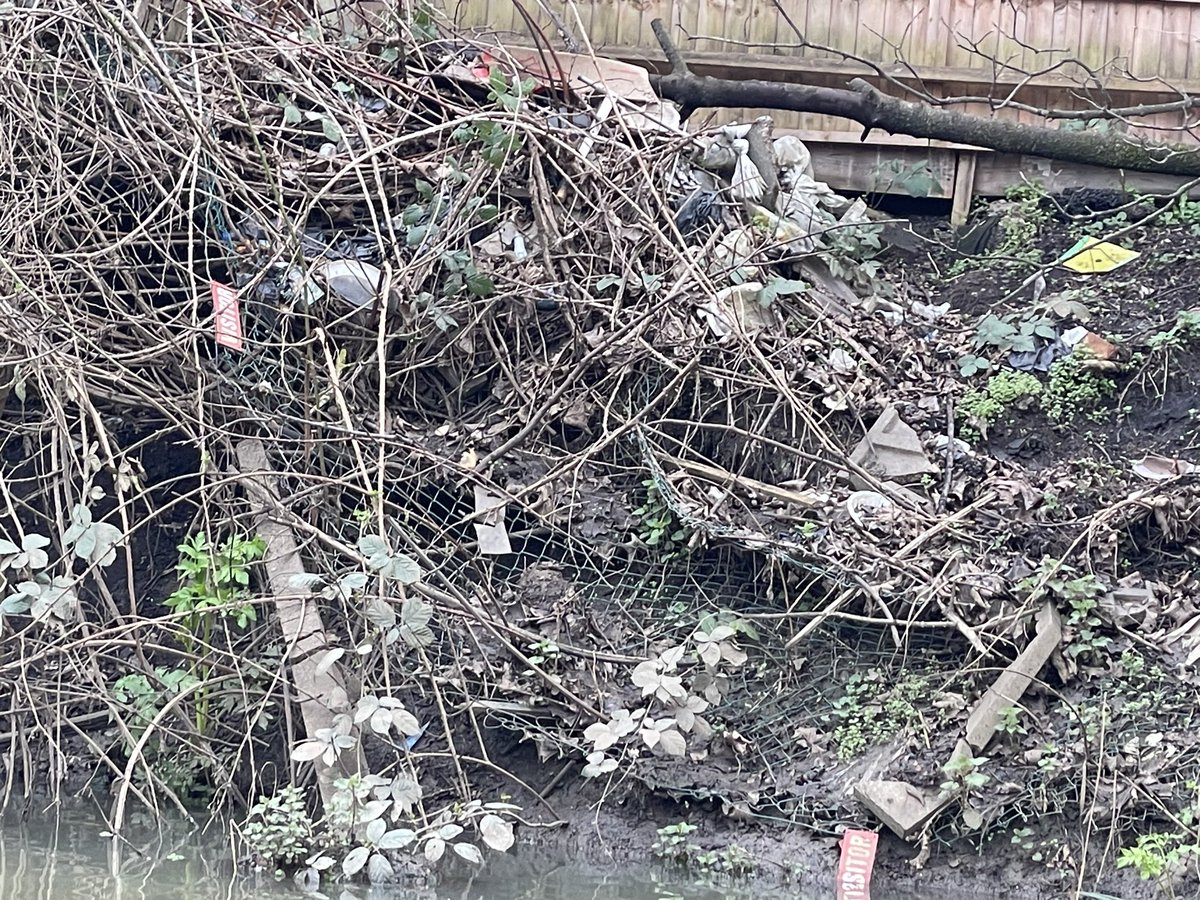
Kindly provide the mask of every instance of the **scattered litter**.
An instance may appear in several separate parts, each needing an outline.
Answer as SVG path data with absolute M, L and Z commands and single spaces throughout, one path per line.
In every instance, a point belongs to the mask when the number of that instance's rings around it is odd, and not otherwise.
M 236 289 L 213 281 L 211 285 L 211 290 L 214 313 L 214 336 L 217 343 L 235 351 L 243 351 L 243 340 L 239 299 L 239 293 Z
M 1189 461 L 1153 455 L 1146 455 L 1132 467 L 1133 473 L 1148 480 L 1160 481 L 1193 474 L 1200 468 Z
M 1017 705 L 1029 685 L 1041 670 L 1054 651 L 1058 649 L 1062 638 L 1062 624 L 1058 611 L 1053 605 L 1047 604 L 1037 613 L 1037 634 L 1017 658 L 996 679 L 969 716 L 966 731 L 966 741 L 974 751 L 983 751 L 1003 721 L 1005 711 Z
M 758 282 L 744 282 L 721 290 L 710 300 L 700 306 L 698 311 L 716 338 L 723 339 L 736 332 L 751 336 L 774 325 L 775 321 L 769 310 L 758 301 L 764 286 Z
M 1110 361 L 1115 359 L 1118 353 L 1117 345 L 1089 331 L 1083 337 L 1075 346 L 1076 349 L 1083 348 L 1089 354 L 1089 358 L 1104 361 Z
M 1099 606 L 1111 622 L 1119 627 L 1151 630 L 1157 615 L 1158 608 L 1154 591 L 1148 586 L 1121 586 L 1114 589 L 1099 599 Z
M 854 521 L 861 527 L 867 528 L 866 518 L 872 518 L 877 519 L 885 517 L 896 510 L 895 501 L 876 491 L 864 490 L 852 492 L 847 498 L 844 504 L 846 510 Z
M 899 414 L 894 407 L 888 406 L 849 456 L 851 462 L 882 478 L 902 482 L 919 481 L 922 476 L 938 472 L 938 468 L 931 463 L 926 455 L 920 439 L 914 430 L 900 419 Z
M 556 52 L 551 57 L 533 48 L 495 48 L 480 53 L 472 66 L 452 65 L 446 67 L 446 74 L 468 82 L 487 83 L 494 72 L 516 69 L 521 78 L 531 78 L 537 92 L 547 92 L 559 89 L 565 79 L 571 90 L 585 97 L 600 95 L 620 97 L 630 108 L 623 118 L 629 127 L 640 130 L 678 130 L 680 122 L 675 104 L 661 102 L 651 86 L 647 69 L 630 63 L 591 55 Z
M 911 311 L 916 317 L 929 322 L 935 322 L 942 318 L 950 312 L 951 305 L 948 301 L 940 304 L 928 304 L 917 301 L 913 301 L 910 307 Z
M 847 351 L 841 347 L 833 349 L 829 355 L 829 363 L 832 370 L 841 375 L 848 376 L 856 374 L 859 368 L 858 360 Z
M 1076 326 L 1063 332 L 1060 336 L 1060 338 L 1066 346 L 1072 349 L 1083 340 L 1086 335 L 1090 333 L 1088 329 L 1082 326 Z
M 953 795 L 944 796 L 939 789 L 917 787 L 905 782 L 892 780 L 863 781 L 854 787 L 854 795 L 862 803 L 890 830 L 903 840 L 910 840 L 918 835 L 927 823 L 953 800 Z
M 504 521 L 507 507 L 507 499 L 483 486 L 475 485 L 474 492 L 476 517 L 474 523 L 480 553 L 487 555 L 505 555 L 513 552 Z
M 330 291 L 359 309 L 370 308 L 374 306 L 382 286 L 383 271 L 371 263 L 353 259 L 326 260 L 317 270 L 317 274 L 323 279 Z
M 1056 339 L 1033 350 L 1013 352 L 1008 355 L 1007 362 L 1013 368 L 1019 371 L 1044 373 L 1048 373 L 1054 362 L 1070 354 L 1070 347 L 1061 339 Z
M 841 852 L 837 875 L 836 894 L 837 900 L 870 900 L 870 885 L 875 859 L 878 837 L 876 832 L 849 829 L 844 832 L 840 842 Z
M 1076 244 L 1059 258 L 1062 265 L 1080 273 L 1103 273 L 1111 271 L 1137 258 L 1141 253 L 1089 236 L 1080 239 Z

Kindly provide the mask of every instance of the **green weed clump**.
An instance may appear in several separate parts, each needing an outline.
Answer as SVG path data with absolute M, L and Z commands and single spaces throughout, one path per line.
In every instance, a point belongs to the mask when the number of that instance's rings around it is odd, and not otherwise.
M 1037 378 L 1031 374 L 1007 369 L 992 376 L 982 390 L 969 390 L 959 403 L 959 415 L 964 424 L 964 430 L 970 433 L 979 428 L 985 428 L 1000 420 L 1013 410 L 1027 407 L 1041 396 L 1043 389 Z
M 1087 355 L 1078 347 L 1075 352 L 1057 361 L 1051 366 L 1048 379 L 1041 402 L 1046 415 L 1055 423 L 1063 424 L 1084 416 L 1095 419 L 1105 414 L 1100 407 L 1116 394 L 1116 385 L 1112 380 L 1086 367 Z
M 929 686 L 925 678 L 915 675 L 906 676 L 889 689 L 885 687 L 884 675 L 877 669 L 871 669 L 865 673 L 851 675 L 846 686 L 846 693 L 834 703 L 834 713 L 839 722 L 832 735 L 840 759 L 851 759 L 873 745 L 884 742 L 913 722 L 920 721 L 920 714 L 915 703 L 929 695 Z

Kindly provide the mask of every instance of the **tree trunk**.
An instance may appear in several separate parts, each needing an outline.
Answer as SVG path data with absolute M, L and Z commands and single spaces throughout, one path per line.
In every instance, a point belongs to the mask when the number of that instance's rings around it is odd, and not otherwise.
M 900 134 L 1089 165 L 1179 176 L 1200 176 L 1200 145 L 1150 144 L 1113 131 L 1070 130 L 1022 124 L 902 100 L 885 94 L 858 77 L 850 82 L 847 90 L 759 80 L 738 81 L 691 74 L 658 19 L 652 26 L 673 68 L 669 75 L 650 77 L 658 93 L 689 111 L 698 108 L 760 108 L 813 113 L 850 119 L 863 125 L 863 141 L 873 129 Z

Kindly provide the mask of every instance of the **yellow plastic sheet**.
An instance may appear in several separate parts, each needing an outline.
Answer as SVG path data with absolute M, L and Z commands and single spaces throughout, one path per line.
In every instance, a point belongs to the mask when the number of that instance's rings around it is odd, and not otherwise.
M 1111 271 L 1138 257 L 1141 253 L 1107 242 L 1103 242 L 1093 237 L 1085 237 L 1078 242 L 1061 257 L 1064 266 L 1080 273 L 1101 273 Z

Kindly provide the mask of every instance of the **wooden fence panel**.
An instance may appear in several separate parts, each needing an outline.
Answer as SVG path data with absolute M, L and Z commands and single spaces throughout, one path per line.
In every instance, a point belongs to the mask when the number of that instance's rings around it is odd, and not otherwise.
M 662 57 L 649 24 L 662 17 L 696 72 L 721 76 L 778 78 L 818 86 L 843 87 L 852 77 L 864 77 L 890 94 L 904 93 L 844 54 L 882 64 L 894 76 L 937 96 L 988 97 L 991 102 L 970 104 L 965 111 L 1036 124 L 1054 124 L 1033 113 L 1012 108 L 1012 101 L 1035 107 L 1085 108 L 1091 105 L 1130 106 L 1178 99 L 1175 88 L 1200 96 L 1200 0 L 782 0 L 778 5 L 772 0 L 541 0 L 575 32 L 582 26 L 597 53 L 662 67 Z M 857 124 L 836 117 L 772 112 L 777 129 L 825 145 L 814 153 L 837 187 L 867 189 L 878 151 L 855 143 L 862 131 Z M 976 152 L 909 138 L 872 134 L 868 143 L 910 161 L 926 156 L 942 196 L 964 171 L 976 172 Z M 511 43 L 528 45 L 532 39 L 510 0 L 456 0 L 447 9 L 461 25 Z M 1170 140 L 1200 142 L 1182 127 L 1188 117 L 1172 112 L 1143 120 L 1132 132 Z M 1015 172 L 1016 161 L 984 160 L 980 156 L 977 179 L 988 186 Z M 525 3 L 548 39 L 558 44 L 556 31 L 541 4 Z M 713 114 L 716 121 L 751 120 L 759 110 L 724 110 Z M 799 47 L 798 30 L 808 43 L 828 48 Z M 849 160 L 857 154 L 860 166 L 852 172 Z M 1070 180 L 1060 166 L 1053 177 Z M 970 160 L 955 162 L 963 150 Z

